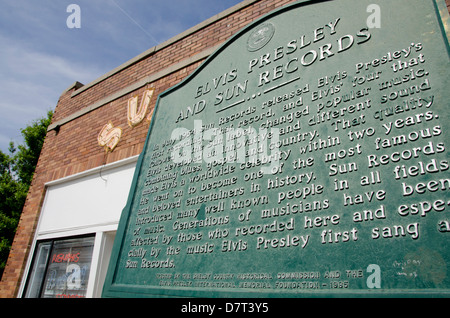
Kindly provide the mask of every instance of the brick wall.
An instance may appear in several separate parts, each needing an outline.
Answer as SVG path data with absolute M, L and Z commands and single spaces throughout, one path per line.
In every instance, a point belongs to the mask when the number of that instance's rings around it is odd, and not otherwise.
M 24 208 L 0 287 L 0 297 L 16 297 L 36 228 L 45 192 L 45 183 L 88 170 L 106 164 L 140 154 L 143 148 L 150 122 L 146 120 L 133 129 L 127 125 L 127 100 L 134 95 L 140 96 L 147 87 L 155 88 L 150 107 L 153 108 L 156 102 L 157 95 L 178 83 L 197 68 L 202 60 L 198 60 L 124 95 L 112 100 L 97 108 L 48 132 Z M 225 41 L 248 24 L 262 15 L 295 0 L 246 0 L 225 14 L 220 15 L 190 30 L 175 38 L 144 53 L 142 57 L 137 58 L 100 79 L 84 88 L 76 85 L 62 93 L 55 110 L 53 124 L 124 89 L 148 76 L 188 59 Z M 104 149 L 98 145 L 97 136 L 100 130 L 109 121 L 123 129 L 121 141 L 112 153 L 106 153 Z M 450 0 L 445 1 L 450 10 Z
M 45 183 L 123 159 L 140 154 L 143 148 L 150 122 L 146 119 L 133 129 L 127 125 L 127 100 L 135 95 L 141 96 L 142 92 L 149 87 L 155 88 L 150 107 L 155 107 L 157 95 L 178 83 L 197 68 L 201 64 L 199 60 L 142 87 L 109 102 L 91 111 L 48 132 L 24 208 L 6 267 L 0 285 L 0 297 L 11 298 L 17 295 L 35 232 L 45 192 Z M 223 42 L 257 18 L 294 0 L 246 0 L 239 4 L 235 8 L 217 16 L 171 40 L 146 52 L 143 57 L 129 63 L 85 88 L 75 85 L 62 93 L 55 110 L 52 123 L 55 123 L 149 76 L 215 46 Z M 98 145 L 97 137 L 102 127 L 110 121 L 124 130 L 119 144 L 112 153 L 106 153 L 104 149 Z

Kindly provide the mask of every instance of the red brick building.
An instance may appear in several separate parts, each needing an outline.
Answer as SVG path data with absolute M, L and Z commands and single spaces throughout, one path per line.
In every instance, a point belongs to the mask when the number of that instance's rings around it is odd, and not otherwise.
M 218 46 L 244 27 L 270 11 L 294 1 L 290 0 L 246 0 L 171 39 L 146 51 L 87 85 L 75 82 L 62 93 L 55 110 L 23 211 L 0 287 L 0 297 L 37 297 L 45 293 L 40 284 L 50 263 L 56 272 L 61 269 L 56 265 L 69 257 L 80 263 L 79 279 L 84 282 L 79 288 L 83 297 L 100 297 L 115 233 L 119 221 L 121 210 L 125 205 L 137 158 L 144 146 L 152 112 L 159 94 L 180 82 L 196 69 Z M 57 297 L 71 296 L 56 291 L 47 295 Z M 58 248 L 60 252 L 50 261 L 50 251 Z M 450 0 L 445 1 L 450 9 Z M 77 253 L 72 252 L 75 245 Z
M 31 275 L 33 271 L 44 264 L 50 246 L 61 249 L 60 258 L 79 257 L 81 263 L 83 256 L 70 254 L 71 239 L 75 237 L 75 243 L 91 260 L 84 264 L 90 264 L 89 282 L 85 283 L 83 295 L 96 298 L 100 294 L 114 235 L 128 192 L 137 158 L 143 148 L 149 126 L 151 114 L 159 94 L 180 82 L 201 64 L 218 46 L 252 21 L 277 8 L 293 1 L 289 0 L 246 0 L 171 39 L 146 51 L 87 85 L 75 82 L 62 93 L 55 110 L 23 211 L 0 287 L 0 298 L 25 297 L 39 294 L 39 287 L 32 286 L 38 275 Z M 128 101 L 137 95 L 137 107 L 141 103 L 142 95 L 147 89 L 150 97 L 143 120 L 136 124 L 129 125 L 127 118 Z M 107 151 L 99 143 L 99 135 L 103 127 L 109 123 L 113 124 L 110 131 L 104 130 L 104 136 L 118 132 L 121 136 L 113 151 Z M 56 298 L 68 295 L 55 294 Z M 59 259 L 50 261 L 57 264 Z

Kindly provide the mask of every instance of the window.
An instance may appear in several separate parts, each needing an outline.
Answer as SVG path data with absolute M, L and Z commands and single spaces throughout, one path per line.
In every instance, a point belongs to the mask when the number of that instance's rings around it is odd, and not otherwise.
M 37 242 L 36 246 L 34 259 L 28 280 L 25 292 L 24 297 L 29 298 L 82 298 L 86 297 L 87 286 L 89 278 L 94 242 L 94 236 L 93 236 L 66 239 L 57 239 Z

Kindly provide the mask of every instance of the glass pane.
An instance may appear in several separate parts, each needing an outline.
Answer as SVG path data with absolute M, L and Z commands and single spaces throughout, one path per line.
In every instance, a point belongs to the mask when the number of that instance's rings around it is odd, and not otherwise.
M 24 297 L 29 298 L 35 298 L 39 297 L 40 288 L 42 287 L 43 278 L 45 274 L 45 270 L 48 257 L 51 247 L 52 242 L 45 242 L 37 244 L 36 253 L 36 257 L 30 275 L 28 287 Z
M 90 271 L 94 241 L 94 237 L 82 238 L 54 241 L 52 252 L 49 259 L 48 267 L 41 296 L 45 298 L 80 298 L 86 296 L 87 287 Z

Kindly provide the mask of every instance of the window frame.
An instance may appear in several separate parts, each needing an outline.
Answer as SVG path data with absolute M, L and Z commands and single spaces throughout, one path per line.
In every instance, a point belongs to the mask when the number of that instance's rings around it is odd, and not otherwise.
M 52 254 L 54 250 L 55 243 L 77 239 L 92 238 L 92 245 L 93 253 L 95 248 L 96 234 L 94 233 L 89 233 L 87 234 L 79 235 L 63 237 L 59 237 L 37 240 L 35 243 L 32 260 L 29 269 L 23 291 L 21 297 L 24 298 L 44 298 L 42 296 L 46 283 L 46 279 L 48 274 L 48 270 L 51 264 L 50 259 L 51 261 Z M 40 251 L 40 247 L 44 244 L 50 244 L 48 254 L 45 260 L 44 270 L 41 278 L 40 279 L 37 296 L 35 295 L 31 296 L 27 296 L 31 287 L 36 274 L 35 269 L 35 264 L 39 261 Z M 90 277 L 93 273 L 92 262 L 93 264 L 94 252 L 91 257 L 89 268 L 89 277 L 86 282 L 89 282 Z

